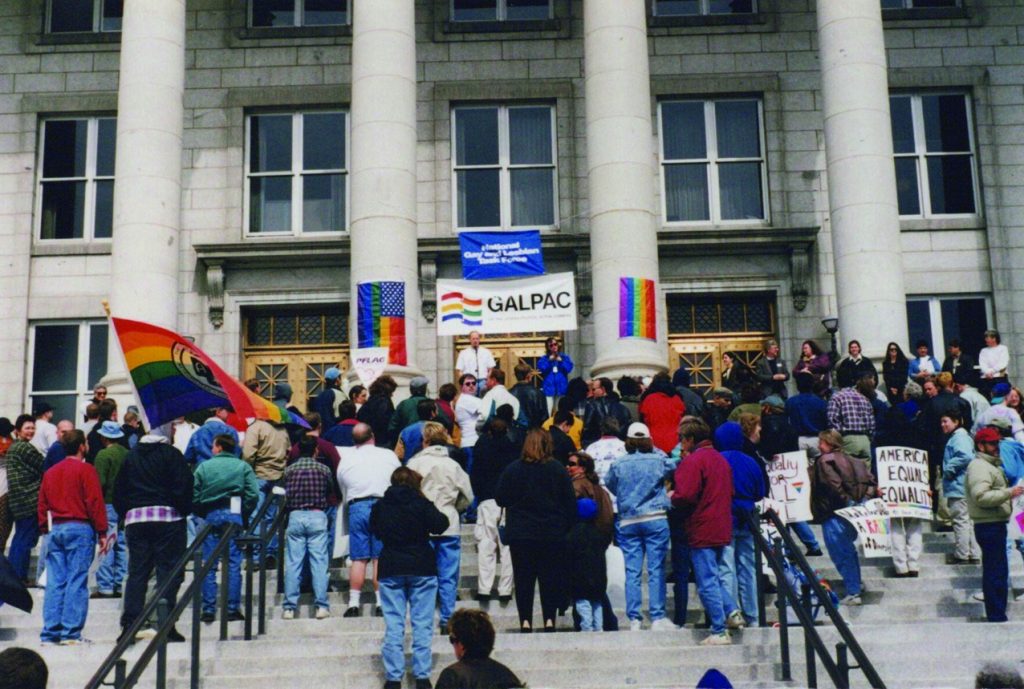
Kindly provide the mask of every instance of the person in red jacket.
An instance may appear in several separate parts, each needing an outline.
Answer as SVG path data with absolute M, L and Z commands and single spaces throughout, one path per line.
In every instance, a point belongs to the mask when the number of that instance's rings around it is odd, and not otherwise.
M 41 640 L 43 644 L 77 645 L 89 642 L 80 636 L 88 613 L 88 574 L 98 536 L 102 553 L 108 549 L 107 534 L 108 525 L 106 508 L 97 470 L 83 460 L 88 448 L 83 431 L 73 430 L 64 434 L 61 441 L 67 457 L 45 473 L 39 492 L 37 515 L 40 533 L 50 533 L 46 567 L 48 579 L 44 602 Z
M 639 402 L 639 419 L 649 427 L 654 446 L 670 455 L 677 444 L 677 432 L 680 422 L 686 411 L 686 406 L 672 385 L 667 373 L 656 374 Z
M 683 510 L 683 522 L 698 592 L 711 625 L 711 635 L 702 641 L 702 645 L 727 645 L 731 643 L 726 628 L 726 618 L 737 606 L 721 575 L 723 564 L 723 549 L 732 541 L 732 515 L 731 511 L 733 492 L 732 472 L 729 463 L 712 445 L 710 428 L 704 421 L 695 417 L 685 417 L 678 428 L 683 457 L 674 474 L 673 504 Z

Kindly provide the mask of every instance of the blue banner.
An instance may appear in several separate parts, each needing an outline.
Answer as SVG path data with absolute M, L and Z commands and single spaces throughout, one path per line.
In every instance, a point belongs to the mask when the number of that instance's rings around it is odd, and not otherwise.
M 464 280 L 481 280 L 541 275 L 545 274 L 542 251 L 540 232 L 535 230 L 519 232 L 460 232 L 460 249 Z

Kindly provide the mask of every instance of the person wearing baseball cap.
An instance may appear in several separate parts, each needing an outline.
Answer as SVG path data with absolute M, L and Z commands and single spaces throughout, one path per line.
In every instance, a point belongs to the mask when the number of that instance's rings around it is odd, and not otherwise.
M 989 622 L 1005 622 L 1009 580 L 1007 552 L 1007 523 L 1012 511 L 1011 501 L 1024 494 L 1024 486 L 1020 485 L 1010 488 L 999 455 L 999 445 L 1002 435 L 996 428 L 984 427 L 975 434 L 976 455 L 968 467 L 965 491 L 969 514 L 974 524 L 975 537 L 982 551 L 982 584 L 986 617 Z
M 324 373 L 324 387 L 314 400 L 313 409 L 321 416 L 322 428 L 327 429 L 331 428 L 339 422 L 338 413 L 339 406 L 346 398 L 341 388 L 341 371 L 338 367 L 330 366 Z
M 127 574 L 127 546 L 122 534 L 117 537 L 119 516 L 113 504 L 115 483 L 129 452 L 119 441 L 125 436 L 121 426 L 115 420 L 102 421 L 98 431 L 103 448 L 97 453 L 94 465 L 99 478 L 104 500 L 108 526 L 106 533 L 108 540 L 113 538 L 113 544 L 101 558 L 101 563 L 96 572 L 97 591 L 92 594 L 91 598 L 120 598 L 123 583 Z

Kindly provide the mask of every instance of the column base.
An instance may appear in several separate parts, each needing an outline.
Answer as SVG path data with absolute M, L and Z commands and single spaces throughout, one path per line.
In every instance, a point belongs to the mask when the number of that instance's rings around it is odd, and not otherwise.
M 608 357 L 598 360 L 590 369 L 590 378 L 607 377 L 614 381 L 625 375 L 637 377 L 650 376 L 669 370 L 666 362 L 667 356 L 661 360 L 653 359 L 649 356 L 628 356 Z

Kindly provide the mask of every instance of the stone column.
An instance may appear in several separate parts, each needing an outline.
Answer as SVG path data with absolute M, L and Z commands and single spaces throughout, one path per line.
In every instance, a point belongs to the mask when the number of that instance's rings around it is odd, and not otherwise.
M 586 0 L 584 7 L 586 123 L 594 334 L 596 359 L 590 374 L 615 378 L 624 374 L 652 374 L 667 369 L 664 299 L 660 292 L 655 203 L 656 163 L 654 151 L 645 0 Z M 619 337 L 619 286 L 621 277 L 655 280 L 658 311 L 656 340 Z
M 357 319 L 358 283 L 372 281 L 402 281 L 405 285 L 405 327 L 407 367 L 389 365 L 387 371 L 402 382 L 419 373 L 417 362 L 417 334 L 419 307 L 416 208 L 416 156 L 417 134 L 416 103 L 416 57 L 414 0 L 357 0 L 353 5 L 351 137 L 351 281 L 350 340 L 352 349 L 358 346 Z
M 824 127 L 832 242 L 834 255 L 839 323 L 845 339 L 859 339 L 866 354 L 879 360 L 888 341 L 906 343 L 908 335 L 905 292 L 900 251 L 900 232 L 889 106 L 886 56 L 880 6 L 878 0 L 817 0 L 817 11 L 824 110 Z
M 185 0 L 131 0 L 125 4 L 122 26 L 119 77 L 110 306 L 114 316 L 140 320 L 176 331 L 178 323 L 179 257 L 185 45 Z M 126 391 L 127 382 L 120 348 L 112 333 L 106 385 Z

